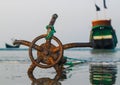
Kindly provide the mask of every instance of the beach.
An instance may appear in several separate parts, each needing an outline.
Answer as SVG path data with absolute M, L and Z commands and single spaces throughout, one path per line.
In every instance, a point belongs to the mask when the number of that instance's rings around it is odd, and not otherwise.
M 0 77 L 1 75 L 0 83 L 3 85 L 31 85 L 32 81 L 29 78 L 27 74 L 27 71 L 29 67 L 29 64 L 22 64 L 18 63 L 14 62 L 16 63 L 4 63 L 0 64 Z M 78 85 L 80 82 L 80 81 L 84 81 L 84 78 L 88 80 L 86 81 L 89 82 L 89 79 L 87 77 L 90 75 L 85 73 L 87 72 L 84 73 L 85 68 L 89 68 L 85 66 L 84 66 L 80 68 L 79 69 L 82 72 L 78 73 L 78 69 L 75 69 L 73 70 L 75 71 L 68 72 L 67 77 L 69 79 L 67 79 L 60 81 L 58 81 L 62 83 L 62 85 L 74 85 L 75 81 Z M 35 74 L 33 74 L 37 77 L 35 78 L 48 78 L 53 79 L 56 74 L 57 73 L 53 70 L 55 69 L 50 68 L 52 69 L 41 69 L 38 68 L 35 70 Z M 86 83 L 85 81 L 84 83 Z
M 68 50 L 64 52 L 64 55 L 69 57 L 70 58 L 85 60 L 87 61 L 87 62 L 75 65 L 66 70 L 66 78 L 59 81 L 54 85 L 81 85 L 79 84 L 86 85 L 92 85 L 91 79 L 90 74 L 91 76 L 90 69 L 90 64 L 93 63 L 101 63 L 99 62 L 106 63 L 112 63 L 116 65 L 117 66 L 115 69 L 116 72 L 113 84 L 110 85 L 119 85 L 120 73 L 120 62 L 119 64 L 120 59 L 119 57 L 120 51 L 118 50 L 114 50 L 102 51 L 96 50 L 94 51 L 90 49 L 71 49 L 73 50 Z M 41 84 L 36 84 L 36 83 L 31 81 L 27 73 L 29 66 L 30 68 L 31 62 L 29 58 L 27 50 L 19 51 L 7 51 L 3 50 L 5 51 L 0 51 L 0 76 L 1 76 L 0 80 L 0 84 L 3 85 L 43 85 Z M 47 69 L 43 69 L 38 67 L 36 67 L 33 74 L 35 78 L 39 80 L 40 81 L 49 81 L 53 82 L 55 80 L 53 80 L 56 74 L 55 70 L 52 68 Z M 100 85 L 99 83 L 98 85 Z

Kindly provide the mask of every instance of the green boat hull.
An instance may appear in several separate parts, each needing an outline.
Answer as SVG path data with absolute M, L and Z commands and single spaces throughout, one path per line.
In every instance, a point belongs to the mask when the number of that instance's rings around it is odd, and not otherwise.
M 93 25 L 90 35 L 90 42 L 92 43 L 92 47 L 96 49 L 114 49 L 116 46 L 118 41 L 117 38 L 115 31 L 111 25 L 110 21 L 111 22 L 110 20 L 99 20 L 94 22 L 93 21 Z

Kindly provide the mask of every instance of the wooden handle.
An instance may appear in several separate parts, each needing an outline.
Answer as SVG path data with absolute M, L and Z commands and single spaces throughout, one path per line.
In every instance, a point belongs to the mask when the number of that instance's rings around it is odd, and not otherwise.
M 53 26 L 58 16 L 57 14 L 53 14 L 53 15 L 49 24 L 50 25 L 52 25 Z

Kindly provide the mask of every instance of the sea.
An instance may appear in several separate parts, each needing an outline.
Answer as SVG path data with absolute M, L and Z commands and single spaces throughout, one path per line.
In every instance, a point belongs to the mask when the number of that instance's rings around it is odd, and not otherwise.
M 47 69 L 36 67 L 36 69 L 34 71 L 34 75 L 38 81 L 43 81 L 41 82 L 32 82 L 27 73 L 27 71 L 31 64 L 32 63 L 29 57 L 29 53 L 28 48 L 9 49 L 4 48 L 0 48 L 0 77 L 1 75 L 0 81 L 0 85 L 120 85 L 120 48 L 110 49 L 101 49 L 83 48 L 75 48 L 64 50 L 64 54 L 63 55 L 72 61 L 73 64 L 71 65 L 66 65 L 65 68 L 65 73 L 64 78 L 60 80 L 56 83 L 53 84 L 49 81 L 53 82 L 56 74 L 54 68 L 47 68 Z M 80 63 L 76 63 L 79 61 L 81 61 Z M 37 51 L 32 51 L 35 52 Z M 49 84 L 46 84 L 47 83 Z

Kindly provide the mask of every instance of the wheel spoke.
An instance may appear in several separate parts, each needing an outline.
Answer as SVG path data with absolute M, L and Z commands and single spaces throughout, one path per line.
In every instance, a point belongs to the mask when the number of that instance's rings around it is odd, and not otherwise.
M 46 35 L 42 35 L 37 37 L 32 41 L 30 48 L 29 49 L 29 55 L 32 62 L 39 67 L 44 68 L 48 68 L 52 67 L 56 64 L 62 59 L 63 55 L 63 51 L 62 44 L 59 39 L 54 36 L 50 39 L 52 39 L 58 43 L 56 44 L 60 45 L 57 47 L 51 43 L 51 40 L 45 40 L 47 41 L 39 46 L 40 45 L 36 45 L 36 42 L 41 39 L 46 37 Z M 37 57 L 35 60 L 32 53 L 32 48 L 36 48 L 36 47 L 40 50 L 37 50 Z M 59 50 L 55 52 L 54 53 L 54 49 L 58 49 L 59 47 Z M 40 59 L 40 63 L 37 62 L 37 59 L 39 59 L 38 62 Z

